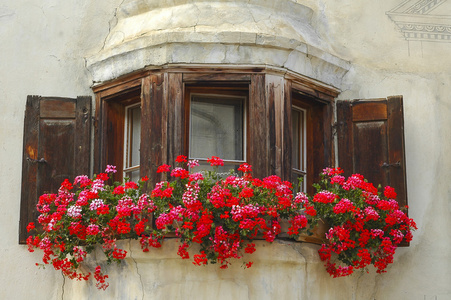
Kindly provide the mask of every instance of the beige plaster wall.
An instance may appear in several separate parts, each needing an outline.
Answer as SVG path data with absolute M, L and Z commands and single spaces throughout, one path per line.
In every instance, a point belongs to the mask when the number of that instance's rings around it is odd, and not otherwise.
M 296 37 L 302 43 L 308 42 L 316 51 L 314 60 L 304 52 L 285 44 L 285 56 L 295 49 L 308 59 L 293 61 L 288 67 L 309 72 L 309 76 L 327 81 L 343 91 L 338 98 L 345 99 L 383 97 L 400 94 L 404 96 L 404 106 L 409 213 L 417 222 L 419 227 L 409 248 L 399 249 L 387 275 L 359 274 L 343 279 L 332 279 L 325 272 L 315 252 L 318 246 L 283 242 L 260 248 L 253 254 L 254 266 L 249 270 L 242 270 L 238 262 L 225 272 L 213 266 L 198 268 L 176 257 L 176 241 L 168 241 L 162 249 L 144 255 L 136 244 L 124 245 L 133 254 L 119 267 L 109 266 L 111 287 L 105 292 L 99 292 L 89 284 L 63 280 L 61 274 L 49 268 L 42 270 L 34 266 L 41 254 L 30 255 L 24 246 L 17 245 L 21 180 L 21 159 L 24 109 L 27 94 L 72 97 L 91 94 L 92 81 L 109 74 L 94 71 L 95 62 L 114 46 L 113 34 L 122 26 L 121 19 L 127 17 L 127 4 L 137 1 L 120 0 L 96 1 L 17 0 L 13 1 L 0 0 L 0 102 L 3 109 L 0 115 L 0 225 L 1 299 L 219 299 L 437 299 L 451 299 L 451 271 L 450 196 L 451 137 L 450 63 L 451 43 L 427 41 L 417 42 L 407 41 L 399 29 L 386 13 L 401 4 L 401 0 L 371 1 L 332 0 L 312 1 L 283 1 L 289 4 L 301 4 L 302 19 L 308 20 L 308 31 L 293 27 L 309 37 Z M 142 7 L 179 3 L 189 5 L 203 2 L 199 6 L 211 4 L 218 8 L 223 4 L 230 7 L 232 1 L 164 1 L 149 0 L 141 2 Z M 228 46 L 233 54 L 234 34 L 215 35 L 213 27 L 203 24 L 211 39 L 209 46 L 200 48 L 219 55 L 225 48 L 215 47 L 213 38 L 232 38 Z M 282 19 L 283 9 L 277 10 L 277 1 L 251 0 L 253 12 L 266 12 L 272 8 L 277 21 Z M 283 67 L 286 57 L 267 62 L 263 61 L 268 54 L 253 56 L 252 48 L 248 48 L 245 63 L 266 63 Z M 340 68 L 329 68 L 332 78 L 314 72 L 315 59 Z M 275 39 L 266 47 L 254 42 L 262 52 L 282 54 Z M 261 28 L 253 27 L 255 36 L 284 30 L 279 27 L 268 33 L 271 23 L 263 22 Z M 451 15 L 446 3 L 430 13 Z M 236 50 L 234 63 L 243 63 L 242 52 Z M 199 49 L 199 44 L 187 43 L 183 49 Z M 205 61 L 193 54 L 199 62 L 215 62 L 214 56 Z M 186 55 L 169 55 L 177 61 Z M 171 27 L 177 31 L 176 19 L 172 19 Z M 245 1 L 236 1 L 236 5 L 246 5 Z
M 121 1 L 117 0 L 95 1 L 74 0 L 64 1 L 50 0 L 46 1 L 28 0 L 18 0 L 10 1 L 0 0 L 0 103 L 2 108 L 0 114 L 0 248 L 0 299 L 62 299 L 64 282 L 61 274 L 50 269 L 38 269 L 34 264 L 40 260 L 40 254 L 30 255 L 24 246 L 18 246 L 18 235 L 21 177 L 23 126 L 24 111 L 27 95 L 35 95 L 73 97 L 92 94 L 90 88 L 91 82 L 90 75 L 85 66 L 84 54 L 99 52 L 109 29 L 109 23 Z

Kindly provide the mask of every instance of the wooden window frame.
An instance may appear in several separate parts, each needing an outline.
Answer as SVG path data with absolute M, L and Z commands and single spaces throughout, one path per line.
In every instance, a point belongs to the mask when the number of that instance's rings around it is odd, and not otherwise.
M 105 122 L 109 101 L 118 101 L 131 90 L 140 88 L 141 94 L 142 117 L 141 142 L 141 176 L 147 175 L 150 179 L 147 183 L 149 189 L 157 182 L 166 178 L 166 174 L 156 173 L 158 166 L 162 164 L 176 165 L 175 158 L 181 154 L 189 156 L 189 106 L 191 93 L 218 94 L 218 91 L 231 95 L 246 96 L 245 112 L 246 116 L 245 151 L 245 161 L 253 166 L 253 176 L 264 177 L 275 174 L 286 180 L 291 180 L 292 175 L 291 156 L 291 106 L 298 94 L 308 99 L 312 122 L 318 123 L 318 128 L 314 127 L 315 134 L 310 134 L 315 145 L 319 145 L 319 155 L 312 161 L 306 160 L 314 166 L 308 174 L 307 186 L 319 178 L 319 173 L 324 167 L 333 165 L 334 155 L 332 132 L 332 122 L 334 98 L 339 92 L 310 82 L 305 78 L 289 73 L 284 74 L 257 67 L 252 69 L 223 69 L 193 68 L 188 69 L 170 68 L 138 72 L 94 88 L 96 95 L 96 137 L 100 141 L 96 147 L 94 157 L 94 172 L 102 171 L 107 164 L 106 160 L 113 151 L 109 149 Z
M 326 167 L 333 165 L 333 157 L 334 150 L 333 145 L 332 126 L 333 122 L 332 115 L 332 106 L 333 102 L 329 102 L 312 96 L 298 90 L 293 89 L 291 97 L 291 108 L 298 107 L 306 111 L 306 152 L 306 192 L 311 195 L 315 192 L 312 185 L 320 180 L 320 172 Z M 291 125 L 291 109 L 290 109 L 288 118 Z M 290 137 L 292 135 L 290 127 Z M 292 173 L 292 165 L 290 169 Z
M 125 154 L 124 143 L 126 135 L 125 129 L 126 127 L 125 119 L 126 107 L 139 103 L 141 103 L 141 85 L 136 85 L 131 87 L 127 86 L 115 93 L 97 94 L 96 116 L 95 160 L 95 164 L 94 173 L 103 172 L 107 165 L 116 165 L 117 172 L 112 177 L 113 181 L 117 181 L 121 182 L 124 178 L 124 172 Z

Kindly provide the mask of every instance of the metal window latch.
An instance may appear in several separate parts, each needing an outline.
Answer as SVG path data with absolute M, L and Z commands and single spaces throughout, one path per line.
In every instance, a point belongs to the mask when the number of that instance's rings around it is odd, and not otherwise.
M 381 166 L 382 168 L 395 167 L 399 168 L 400 166 L 401 168 L 401 164 L 400 161 L 396 161 L 398 162 L 390 164 L 386 162 L 384 162 Z
M 40 160 L 34 159 L 32 159 L 28 157 L 25 159 L 29 162 L 34 163 L 47 163 L 47 162 L 44 158 L 38 159 Z

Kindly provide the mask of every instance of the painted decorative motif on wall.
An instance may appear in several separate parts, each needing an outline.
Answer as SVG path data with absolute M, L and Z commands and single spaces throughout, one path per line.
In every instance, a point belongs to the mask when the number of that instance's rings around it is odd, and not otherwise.
M 406 0 L 396 7 L 386 13 L 396 24 L 400 29 L 404 37 L 408 41 L 444 42 L 451 42 L 451 1 L 443 0 Z

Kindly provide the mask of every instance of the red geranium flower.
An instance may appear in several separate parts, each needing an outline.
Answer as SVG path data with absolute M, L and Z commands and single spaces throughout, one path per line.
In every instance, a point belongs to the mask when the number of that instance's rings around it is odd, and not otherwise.
M 210 158 L 206 160 L 210 163 L 211 166 L 224 166 L 224 163 L 222 159 L 218 157 L 214 156 L 213 156 Z
M 99 180 L 105 181 L 109 179 L 108 174 L 104 173 L 101 173 L 97 175 L 96 179 L 101 179 Z
M 179 155 L 178 157 L 177 155 L 176 162 L 179 163 L 183 163 L 187 162 L 187 157 L 183 155 Z
M 238 169 L 240 171 L 241 171 L 245 173 L 252 172 L 252 168 L 251 165 L 247 164 L 248 163 L 243 163 L 243 165 L 242 163 Z
M 130 182 L 126 182 L 125 185 L 125 189 L 137 189 L 138 187 L 138 186 L 135 182 L 131 181 Z
M 112 193 L 118 195 L 123 194 L 125 193 L 125 189 L 124 186 L 118 186 L 115 188 L 114 189 Z
M 169 172 L 171 167 L 170 165 L 165 164 L 160 166 L 159 166 L 157 170 L 157 173 Z
M 27 232 L 29 232 L 34 229 L 35 229 L 35 226 L 33 222 L 30 222 L 27 227 Z
M 392 199 L 396 199 L 397 196 L 397 192 L 396 194 L 395 189 L 389 186 L 386 186 L 384 190 L 384 196 L 387 198 Z

